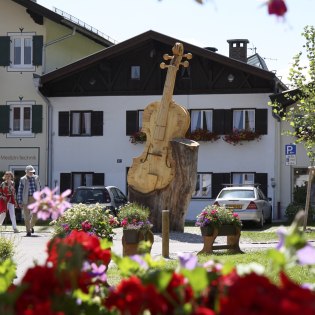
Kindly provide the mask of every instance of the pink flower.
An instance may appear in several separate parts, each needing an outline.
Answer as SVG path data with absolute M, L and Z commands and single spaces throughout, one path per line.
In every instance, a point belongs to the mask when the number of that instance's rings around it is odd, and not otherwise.
M 68 208 L 72 206 L 66 199 L 67 196 L 70 195 L 71 191 L 70 189 L 67 190 L 60 195 L 55 194 L 58 188 L 58 187 L 52 190 L 46 186 L 43 190 L 35 192 L 33 196 L 36 201 L 28 206 L 32 213 L 36 213 L 38 218 L 39 219 L 46 220 L 51 217 L 54 221 Z
M 82 223 L 81 225 L 83 230 L 86 231 L 90 230 L 92 226 L 92 224 L 88 221 L 87 220 L 83 222 Z
M 268 13 L 270 14 L 274 14 L 278 16 L 282 16 L 287 12 L 287 8 L 284 0 L 269 0 L 268 5 Z

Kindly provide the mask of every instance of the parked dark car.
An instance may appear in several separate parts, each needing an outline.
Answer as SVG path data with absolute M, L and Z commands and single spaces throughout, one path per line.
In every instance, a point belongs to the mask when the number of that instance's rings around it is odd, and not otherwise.
M 119 207 L 127 203 L 127 198 L 123 192 L 118 188 L 114 186 L 81 186 L 76 188 L 71 198 L 70 199 L 70 203 L 76 204 L 80 203 L 85 204 L 94 204 L 98 203 L 102 205 L 106 209 L 110 209 L 112 214 L 117 217 L 117 211 Z

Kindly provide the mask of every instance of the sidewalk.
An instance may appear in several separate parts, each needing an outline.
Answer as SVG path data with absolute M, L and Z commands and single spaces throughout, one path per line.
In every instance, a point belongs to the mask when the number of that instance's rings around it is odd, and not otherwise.
M 16 283 L 20 281 L 27 269 L 33 266 L 36 261 L 39 264 L 43 264 L 46 258 L 46 245 L 52 235 L 49 230 L 44 231 L 40 231 L 40 227 L 35 227 L 35 232 L 32 237 L 25 237 L 25 232 L 21 232 L 17 234 L 12 233 L 11 228 L 7 228 L 5 231 L 1 232 L 2 235 L 13 240 L 16 247 L 14 258 L 17 265 L 17 277 L 15 281 Z M 178 260 L 177 259 L 179 253 L 188 253 L 197 254 L 203 247 L 203 240 L 200 234 L 200 229 L 195 227 L 185 227 L 184 233 L 174 232 L 170 232 L 169 249 L 169 255 L 168 259 Z M 256 250 L 262 250 L 276 246 L 277 242 L 259 243 L 244 243 L 241 236 L 240 243 L 240 247 L 243 252 L 245 252 Z M 122 229 L 120 228 L 115 229 L 116 234 L 114 237 L 112 250 L 118 255 L 122 255 Z M 154 234 L 154 242 L 152 247 L 151 254 L 154 257 L 162 257 L 162 239 L 161 234 Z M 217 238 L 215 244 L 222 244 L 226 242 L 226 237 L 222 236 Z M 23 231 L 22 227 L 20 230 Z

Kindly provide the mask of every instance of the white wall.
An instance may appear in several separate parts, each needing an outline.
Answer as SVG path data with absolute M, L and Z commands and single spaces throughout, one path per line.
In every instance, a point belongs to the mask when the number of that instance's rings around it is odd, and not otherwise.
M 105 173 L 105 185 L 116 185 L 126 192 L 126 168 L 132 165 L 132 158 L 138 156 L 143 152 L 144 144 L 133 145 L 126 134 L 126 111 L 143 109 L 152 101 L 160 100 L 161 96 L 112 96 L 108 97 L 84 97 L 50 98 L 53 109 L 53 171 L 52 180 L 58 184 L 61 172 L 89 171 Z M 274 119 L 271 115 L 271 108 L 269 108 L 268 121 L 268 135 L 263 136 L 259 142 L 254 141 L 235 146 L 227 143 L 221 139 L 214 143 L 200 143 L 198 159 L 198 171 L 223 172 L 253 172 L 268 173 L 268 178 L 275 177 L 275 140 L 276 124 Z M 58 111 L 91 110 L 104 111 L 104 123 L 103 136 L 85 137 L 58 137 Z M 258 94 L 238 95 L 204 95 L 174 96 L 175 101 L 189 109 L 211 108 L 215 109 L 230 108 L 267 108 L 268 94 Z M 203 207 L 214 200 L 192 200 L 186 219 L 193 220 Z M 121 159 L 123 163 L 117 163 L 117 159 Z

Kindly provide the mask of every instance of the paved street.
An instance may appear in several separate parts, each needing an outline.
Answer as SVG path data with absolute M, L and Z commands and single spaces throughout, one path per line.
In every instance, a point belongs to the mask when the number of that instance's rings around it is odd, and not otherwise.
M 40 265 L 45 261 L 46 255 L 46 245 L 52 234 L 48 231 L 39 231 L 40 227 L 35 227 L 35 232 L 32 237 L 25 237 L 25 232 L 14 234 L 8 226 L 2 233 L 5 237 L 11 238 L 14 242 L 16 246 L 16 252 L 14 258 L 17 264 L 17 277 L 15 281 L 16 283 L 20 281 L 25 272 L 29 267 L 34 266 L 34 262 L 37 261 Z M 198 228 L 192 227 L 186 227 L 184 233 L 170 232 L 169 253 L 169 259 L 177 259 L 178 253 L 184 252 L 197 254 L 203 247 L 203 241 Z M 247 251 L 275 247 L 276 242 L 268 243 L 261 243 L 257 244 L 243 243 L 241 237 L 240 246 L 241 250 L 245 252 Z M 161 234 L 155 234 L 151 254 L 155 257 L 162 257 L 162 241 Z M 122 233 L 122 229 L 115 229 L 116 234 L 114 238 L 113 247 L 113 251 L 118 254 L 122 255 L 122 245 L 121 241 Z M 215 244 L 224 243 L 226 239 L 225 237 L 218 237 Z M 23 227 L 19 229 L 23 231 Z

